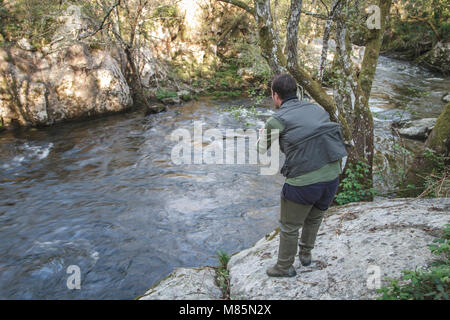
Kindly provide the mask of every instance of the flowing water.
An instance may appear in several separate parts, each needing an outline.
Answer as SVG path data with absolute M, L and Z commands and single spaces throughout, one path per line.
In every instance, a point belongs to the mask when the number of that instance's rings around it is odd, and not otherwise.
M 88 121 L 67 123 L 47 128 L 5 132 L 0 135 L 0 299 L 132 299 L 177 267 L 190 267 L 216 264 L 216 250 L 232 253 L 248 247 L 277 226 L 279 195 L 283 182 L 282 175 L 261 175 L 259 165 L 221 165 L 193 164 L 175 165 L 171 160 L 171 149 L 176 143 L 168 138 L 175 129 L 184 128 L 192 131 L 194 121 L 201 121 L 204 129 L 246 128 L 244 124 L 223 109 L 231 104 L 249 103 L 244 100 L 223 101 L 199 100 L 180 107 L 171 107 L 167 112 L 146 116 L 141 110 Z M 389 153 L 392 137 L 388 124 L 395 118 L 438 116 L 444 104 L 439 99 L 449 88 L 449 79 L 434 75 L 408 63 L 380 57 L 371 103 L 374 114 L 377 149 L 381 154 Z M 248 128 L 260 128 L 272 111 L 269 107 L 261 107 L 256 118 L 250 115 L 244 119 Z M 80 268 L 81 290 L 68 290 L 67 281 L 73 274 L 67 270 L 73 264 Z M 416 148 L 421 144 L 409 142 L 409 148 Z M 234 139 L 225 134 L 223 139 Z M 380 178 L 378 184 L 384 186 Z

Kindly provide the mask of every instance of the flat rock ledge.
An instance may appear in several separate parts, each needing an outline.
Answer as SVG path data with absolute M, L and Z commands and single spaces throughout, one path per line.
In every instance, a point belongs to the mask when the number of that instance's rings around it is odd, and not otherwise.
M 208 267 L 196 268 L 176 268 L 173 272 L 163 279 L 152 288 L 143 295 L 137 298 L 140 300 L 214 300 L 221 299 L 222 293 L 219 287 L 215 283 L 215 276 L 216 272 L 214 267 L 206 266 Z
M 435 238 L 441 235 L 441 231 L 445 224 L 450 223 L 450 198 L 424 199 L 410 199 L 385 200 L 368 203 L 355 203 L 332 208 L 328 211 L 319 231 L 311 265 L 307 267 L 301 266 L 297 256 L 294 265 L 298 276 L 291 278 L 271 278 L 266 275 L 266 268 L 276 263 L 279 241 L 278 228 L 260 240 L 252 247 L 237 253 L 232 256 L 228 265 L 230 276 L 230 299 L 265 299 L 269 300 L 282 299 L 290 300 L 301 299 L 372 299 L 378 298 L 377 287 L 389 284 L 387 278 L 400 278 L 402 270 L 426 267 L 435 257 L 428 248 Z M 215 270 L 212 266 L 202 268 L 179 268 L 157 284 L 138 299 L 221 299 L 222 295 L 215 283 Z

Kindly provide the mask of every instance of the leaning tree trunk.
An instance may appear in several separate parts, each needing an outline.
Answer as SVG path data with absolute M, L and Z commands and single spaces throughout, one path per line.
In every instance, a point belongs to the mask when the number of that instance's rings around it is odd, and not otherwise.
M 425 177 L 431 174 L 436 167 L 435 157 L 425 156 L 425 152 L 430 149 L 436 153 L 436 155 L 447 158 L 444 165 L 448 166 L 449 164 L 448 158 L 450 155 L 450 102 L 444 108 L 419 154 L 416 155 L 410 167 L 409 168 L 405 179 L 398 195 L 404 197 L 413 197 L 419 195 L 424 191 Z

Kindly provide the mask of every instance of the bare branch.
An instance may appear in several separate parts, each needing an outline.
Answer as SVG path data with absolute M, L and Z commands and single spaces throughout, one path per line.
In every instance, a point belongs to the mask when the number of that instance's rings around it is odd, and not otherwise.
M 325 8 L 327 12 L 327 15 L 330 16 L 330 12 L 328 7 L 324 1 L 322 0 L 320 0 L 320 1 Z
M 254 16 L 255 14 L 256 13 L 254 8 L 244 2 L 240 0 L 216 0 L 216 1 L 228 3 L 238 7 L 244 10 L 250 14 Z
M 300 12 L 306 15 L 311 16 L 315 18 L 323 20 L 327 20 L 328 18 L 328 16 L 324 14 L 312 12 L 306 11 L 304 11 Z
M 109 9 L 103 19 L 100 25 L 92 32 L 82 37 L 84 38 L 93 36 L 97 33 L 104 28 L 105 24 L 111 13 L 116 7 L 120 5 L 121 1 L 122 0 L 117 0 L 117 2 L 111 7 Z

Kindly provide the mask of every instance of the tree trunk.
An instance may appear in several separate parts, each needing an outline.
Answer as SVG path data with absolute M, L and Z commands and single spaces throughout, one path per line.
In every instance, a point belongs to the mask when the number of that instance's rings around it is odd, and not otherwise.
M 334 0 L 332 5 L 332 9 L 325 24 L 322 44 L 321 58 L 317 77 L 318 81 L 322 82 L 323 80 L 323 76 L 324 70 L 326 66 L 328 50 L 328 43 L 331 31 L 332 23 L 335 18 L 337 10 L 336 10 L 339 5 L 340 1 L 341 0 Z
M 347 17 L 342 13 L 344 8 L 348 5 L 348 1 L 343 0 L 342 5 L 344 6 L 338 9 L 338 15 L 336 23 L 336 54 L 335 61 L 338 67 L 339 76 L 335 83 L 334 90 L 335 100 L 339 111 L 345 114 L 347 122 L 352 129 L 353 144 L 355 147 L 350 150 L 346 166 L 349 164 L 356 164 L 362 162 L 367 166 L 368 172 L 360 182 L 368 189 L 372 188 L 373 183 L 372 178 L 372 171 L 374 152 L 374 129 L 373 118 L 369 106 L 369 99 L 373 80 L 375 73 L 382 40 L 391 4 L 391 0 L 379 0 L 378 5 L 380 8 L 380 29 L 370 30 L 368 39 L 361 68 L 359 75 L 351 60 L 351 45 L 347 29 L 345 22 Z M 365 200 L 371 200 L 370 196 Z
M 254 15 L 258 30 L 259 39 L 259 44 L 262 50 L 262 55 L 267 61 L 271 69 L 274 74 L 287 73 L 286 64 L 286 59 L 282 52 L 274 29 L 270 6 L 270 0 L 254 0 L 255 11 L 255 15 Z

